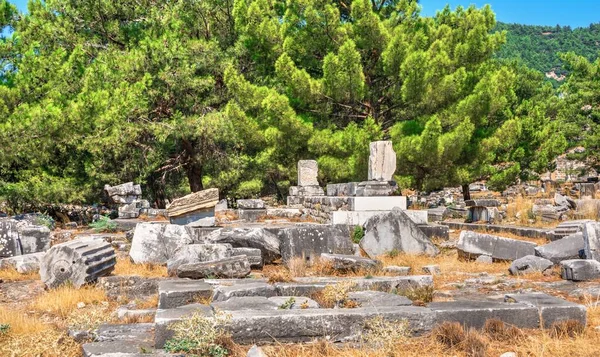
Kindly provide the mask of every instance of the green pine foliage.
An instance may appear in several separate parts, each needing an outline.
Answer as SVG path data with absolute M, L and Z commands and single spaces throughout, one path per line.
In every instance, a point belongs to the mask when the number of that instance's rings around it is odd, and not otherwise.
M 514 61 L 500 61 L 496 59 L 510 33 L 497 31 L 495 16 L 489 7 L 446 8 L 432 18 L 422 17 L 417 0 L 368 1 L 266 0 L 193 1 L 57 0 L 30 0 L 27 14 L 21 14 L 5 0 L 0 0 L 0 20 L 15 31 L 0 42 L 2 65 L 0 94 L 0 195 L 14 211 L 31 210 L 50 203 L 90 203 L 99 200 L 103 185 L 129 181 L 142 182 L 144 191 L 154 204 L 163 208 L 168 199 L 209 187 L 219 187 L 223 196 L 248 197 L 274 192 L 283 200 L 289 186 L 295 184 L 297 160 L 315 158 L 320 165 L 320 183 L 367 180 L 369 141 L 391 139 L 398 156 L 397 181 L 407 188 L 434 189 L 449 185 L 462 185 L 486 177 L 498 188 L 547 168 L 552 159 L 570 143 L 559 131 L 564 122 L 556 119 L 566 106 L 543 76 Z

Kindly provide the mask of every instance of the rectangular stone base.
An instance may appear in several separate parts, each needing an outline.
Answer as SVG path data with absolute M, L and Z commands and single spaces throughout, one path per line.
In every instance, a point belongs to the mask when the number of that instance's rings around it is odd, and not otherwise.
M 371 217 L 389 212 L 390 211 L 336 211 L 332 213 L 332 224 L 360 225 L 361 226 L 365 224 Z M 426 210 L 405 210 L 405 212 L 414 223 L 419 224 L 427 224 L 427 219 L 428 215 Z
M 404 196 L 384 196 L 380 197 L 354 197 L 350 198 L 349 205 L 349 211 L 390 211 L 397 207 L 403 210 L 407 210 L 407 198 Z
M 397 184 L 393 181 L 366 181 L 359 183 L 356 189 L 356 196 L 368 196 L 366 197 L 375 196 L 389 196 L 395 192 L 398 188 Z

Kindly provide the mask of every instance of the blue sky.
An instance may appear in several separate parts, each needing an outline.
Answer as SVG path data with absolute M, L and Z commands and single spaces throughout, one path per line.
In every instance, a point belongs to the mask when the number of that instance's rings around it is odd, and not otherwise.
M 481 7 L 489 3 L 496 14 L 497 20 L 502 22 L 541 25 L 556 25 L 576 27 L 586 27 L 590 24 L 600 22 L 600 0 L 482 0 L 421 0 L 422 14 L 426 16 L 431 16 L 435 14 L 436 10 L 442 9 L 448 2 L 453 10 L 458 4 L 467 7 L 471 4 Z
M 600 0 L 480 0 L 421 0 L 421 5 L 423 9 L 422 14 L 428 16 L 434 15 L 436 11 L 443 8 L 448 2 L 453 9 L 459 5 L 467 7 L 471 4 L 481 7 L 486 4 L 491 4 L 498 20 L 503 22 L 542 25 L 568 25 L 572 27 L 586 27 L 591 23 L 595 23 L 600 22 Z M 11 0 L 11 2 L 17 5 L 21 11 L 26 11 L 27 0 Z

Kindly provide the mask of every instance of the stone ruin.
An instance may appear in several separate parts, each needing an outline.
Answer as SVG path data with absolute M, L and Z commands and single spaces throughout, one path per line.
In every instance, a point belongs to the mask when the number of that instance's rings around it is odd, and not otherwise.
M 118 217 L 124 219 L 138 218 L 142 214 L 152 217 L 165 216 L 166 214 L 164 210 L 158 209 L 153 209 L 148 201 L 142 198 L 142 190 L 140 185 L 132 182 L 128 182 L 115 186 L 105 185 L 104 190 L 105 194 L 108 198 L 109 203 L 116 205 L 118 210 Z
M 586 307 L 548 294 L 516 289 L 499 297 L 485 295 L 475 290 L 457 290 L 451 301 L 419 302 L 411 300 L 409 292 L 421 289 L 432 292 L 435 276 L 445 272 L 438 265 L 428 265 L 415 272 L 409 267 L 385 266 L 379 257 L 395 252 L 432 256 L 438 255 L 441 247 L 454 247 L 450 241 L 434 244 L 432 238 L 448 239 L 449 225 L 431 224 L 426 210 L 408 210 L 406 197 L 393 195 L 397 190 L 393 178 L 396 158 L 391 142 L 374 142 L 370 147 L 368 181 L 328 184 L 326 190 L 319 186 L 317 161 L 303 160 L 298 163 L 298 186 L 291 187 L 287 207 L 269 207 L 260 199 L 237 200 L 234 208 L 229 208 L 227 201 L 219 201 L 218 189 L 204 190 L 173 201 L 167 210 L 170 221 L 137 222 L 125 250 L 115 249 L 115 241 L 104 235 L 94 235 L 42 248 L 37 261 L 41 279 L 49 289 L 67 283 L 77 287 L 94 283 L 106 290 L 112 299 L 143 299 L 158 296 L 157 308 L 141 310 L 129 305 L 121 306 L 117 312 L 119 319 L 149 315 L 151 323 L 103 324 L 96 330 L 91 342 L 81 345 L 85 356 L 106 356 L 144 353 L 162 357 L 165 342 L 172 338 L 174 324 L 193 315 L 215 318 L 225 311 L 229 319 L 217 322 L 239 344 L 258 344 L 286 342 L 301 343 L 324 337 L 333 342 L 355 342 L 366 331 L 368 322 L 378 316 L 390 322 L 408 321 L 412 335 L 423 335 L 444 322 L 458 322 L 465 327 L 482 328 L 488 319 L 497 319 L 519 328 L 550 328 L 554 322 L 573 320 L 586 325 Z M 552 231 L 533 230 L 516 232 L 549 238 L 550 244 L 541 244 L 463 229 L 455 246 L 461 259 L 487 264 L 499 261 L 511 261 L 509 273 L 516 276 L 537 272 L 547 273 L 553 267 L 560 267 L 563 279 L 577 282 L 600 278 L 600 223 L 589 220 L 562 223 Z M 330 276 L 298 277 L 286 282 L 269 281 L 259 273 L 265 265 L 280 264 L 289 267 L 300 259 L 310 265 L 323 261 L 336 273 L 359 273 L 367 276 L 342 277 Z M 167 266 L 168 278 L 147 278 L 136 276 L 112 276 L 117 257 L 126 254 L 134 264 L 154 264 Z M 470 220 L 494 222 L 498 204 L 492 201 L 474 200 L 468 204 Z M 24 231 L 0 221 L 0 238 L 20 239 Z M 329 305 L 319 299 L 320 294 L 330 288 L 345 289 L 343 297 Z M 118 200 L 136 202 L 141 198 L 131 194 L 141 190 L 109 190 Z M 480 282 L 499 278 L 479 275 L 470 280 Z M 358 226 L 364 234 L 353 241 Z M 372 276 L 371 271 L 385 274 Z

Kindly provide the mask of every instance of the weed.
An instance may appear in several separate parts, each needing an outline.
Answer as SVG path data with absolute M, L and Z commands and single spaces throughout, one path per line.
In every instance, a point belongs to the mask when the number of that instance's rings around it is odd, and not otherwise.
M 10 329 L 10 325 L 8 324 L 0 324 L 0 335 L 7 334 Z
M 193 355 L 217 357 L 227 356 L 229 352 L 226 348 L 218 343 L 219 337 L 225 334 L 222 328 L 223 323 L 228 319 L 228 315 L 218 314 L 213 317 L 205 317 L 198 313 L 194 313 L 193 315 L 173 324 L 172 327 L 174 334 L 173 338 L 166 341 L 164 348 L 167 352 L 176 353 L 184 353 Z
M 290 297 L 289 299 L 285 301 L 282 305 L 279 306 L 279 310 L 280 309 L 284 310 L 291 309 L 293 305 L 294 305 L 296 301 L 294 297 Z
M 416 305 L 423 305 L 432 302 L 433 300 L 435 290 L 433 286 L 420 286 L 418 287 L 414 287 L 403 290 L 396 293 L 399 295 L 405 296 L 409 299 Z
M 382 349 L 386 351 L 391 352 L 395 349 L 395 345 L 400 341 L 407 339 L 411 333 L 409 326 L 409 322 L 407 320 L 395 321 L 391 322 L 386 320 L 381 316 L 376 317 L 366 321 L 364 327 L 365 331 L 362 335 L 362 342 L 372 345 L 373 347 Z
M 107 216 L 100 216 L 100 217 L 97 221 L 90 224 L 89 226 L 99 233 L 102 232 L 115 232 L 118 226 L 117 223 L 113 221 Z
M 387 253 L 387 256 L 392 259 L 398 257 L 400 255 L 400 251 L 399 250 L 394 248 L 395 249 L 393 249 Z
M 350 308 L 357 307 L 356 302 L 350 301 L 348 298 L 348 293 L 355 287 L 356 283 L 351 281 L 345 281 L 335 284 L 331 285 L 327 285 L 324 289 L 314 294 L 313 295 L 313 299 L 317 301 L 319 305 L 325 308 L 341 307 Z
M 268 283 L 271 284 L 276 283 L 280 283 L 293 282 L 294 280 L 292 276 L 289 271 L 290 270 L 277 270 L 279 271 L 274 271 L 269 273 L 268 276 Z
M 374 278 L 373 275 L 369 274 L 368 274 L 363 278 L 368 279 L 373 279 Z
M 469 329 L 467 332 L 464 340 L 460 347 L 465 352 L 468 357 L 485 357 L 488 345 L 488 343 L 485 338 L 477 331 L 473 329 Z
M 355 226 L 354 230 L 352 234 L 352 241 L 357 244 L 361 241 L 364 236 L 364 230 L 362 226 Z

